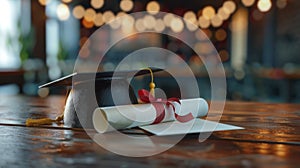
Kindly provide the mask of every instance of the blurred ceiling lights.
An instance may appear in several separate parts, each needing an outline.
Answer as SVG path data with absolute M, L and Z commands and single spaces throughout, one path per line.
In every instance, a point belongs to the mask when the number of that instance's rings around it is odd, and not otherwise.
M 61 2 L 68 3 L 72 2 L 72 0 L 61 0 L 63 1 Z
M 154 15 L 158 13 L 160 10 L 160 6 L 158 2 L 154 1 L 150 1 L 147 5 L 146 8 L 147 12 Z
M 258 9 L 262 12 L 266 12 L 270 10 L 272 6 L 272 4 L 271 0 L 259 0 L 257 4 Z
M 286 7 L 287 3 L 287 0 L 277 0 L 276 4 L 278 8 L 282 9 Z
M 44 6 L 49 4 L 51 1 L 52 0 L 39 0 L 39 3 Z
M 70 12 L 68 6 L 65 4 L 59 4 L 56 11 L 57 15 L 57 17 L 61 20 L 67 20 L 70 16 Z
M 73 16 L 78 19 L 82 19 L 85 14 L 85 10 L 83 6 L 79 5 L 73 8 Z
M 90 4 L 91 4 L 92 7 L 96 9 L 100 9 L 104 4 L 104 0 L 91 0 Z
M 149 1 L 146 6 L 146 11 L 150 14 L 144 17 L 136 19 L 129 16 L 126 12 L 132 11 L 134 7 L 134 2 L 131 0 L 121 0 L 119 6 L 121 11 L 116 15 L 110 10 L 99 12 L 95 12 L 104 6 L 105 2 L 104 0 L 90 0 L 90 7 L 86 9 L 81 5 L 76 5 L 70 12 L 70 8 L 66 5 L 73 0 L 61 0 L 61 3 L 57 7 L 57 16 L 59 20 L 64 21 L 70 17 L 70 13 L 77 19 L 82 19 L 82 23 L 84 27 L 89 28 L 95 26 L 99 27 L 106 23 L 111 22 L 110 26 L 115 29 L 120 27 L 120 25 L 124 25 L 126 30 L 134 28 L 139 31 L 150 29 L 154 29 L 162 32 L 168 26 L 173 32 L 181 32 L 185 27 L 191 31 L 195 31 L 199 27 L 203 29 L 209 28 L 211 26 L 217 28 L 222 26 L 224 22 L 228 20 L 232 14 L 236 11 L 238 4 L 233 0 L 225 0 L 220 8 L 215 8 L 209 5 L 204 7 L 197 12 L 189 10 L 184 13 L 183 19 L 173 14 L 167 14 L 162 18 L 153 17 L 159 12 L 161 7 L 158 1 Z M 241 0 L 241 3 L 246 7 L 251 7 L 256 5 L 257 9 L 253 11 L 265 12 L 269 11 L 272 6 L 271 0 Z M 281 9 L 287 5 L 287 0 L 276 0 L 276 6 Z M 127 20 L 121 24 L 121 21 L 111 21 L 122 16 L 126 16 Z M 44 6 L 55 0 L 39 0 L 39 3 Z M 124 24 L 128 22 L 130 22 L 129 27 Z
M 132 0 L 122 0 L 120 3 L 120 9 L 126 12 L 127 12 L 133 9 L 134 3 L 133 4 Z
M 252 6 L 255 2 L 255 0 L 241 0 L 244 6 L 248 7 Z

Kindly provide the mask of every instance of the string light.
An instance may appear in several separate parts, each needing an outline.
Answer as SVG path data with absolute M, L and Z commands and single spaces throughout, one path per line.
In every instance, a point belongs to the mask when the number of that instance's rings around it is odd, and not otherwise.
M 70 12 L 68 6 L 65 4 L 60 4 L 57 6 L 57 10 L 56 11 L 58 19 L 63 21 L 67 20 L 70 16 Z
M 146 15 L 144 18 L 144 22 L 143 20 L 144 25 L 147 29 L 151 29 L 154 28 L 154 27 L 156 23 L 156 22 L 155 18 L 151 15 Z
M 186 23 L 186 27 L 189 29 L 187 30 L 194 31 L 198 28 L 197 24 L 197 20 L 196 19 L 193 23 L 188 21 L 184 22 Z
M 163 20 L 166 26 L 170 27 L 172 19 L 174 18 L 174 15 L 170 13 L 166 14 L 163 18 Z
M 114 29 L 118 29 L 121 25 L 121 18 L 120 17 L 116 17 L 113 21 L 109 23 L 110 27 Z
M 192 23 L 193 23 L 197 20 L 196 15 L 193 11 L 187 11 L 184 15 L 183 19 L 184 18 L 186 20 L 191 22 Z
M 79 5 L 73 8 L 73 16 L 78 19 L 84 18 L 83 17 L 85 13 L 85 10 L 83 6 Z
M 92 28 L 94 26 L 94 22 L 92 21 L 88 21 L 84 18 L 83 20 L 82 18 L 82 23 L 84 27 L 88 28 Z
M 43 6 L 44 6 L 48 5 L 51 1 L 52 0 L 39 0 L 39 3 Z
M 103 17 L 104 16 L 100 13 L 97 13 L 94 19 L 94 22 L 95 26 L 99 26 L 98 27 L 104 24 Z
M 215 32 L 215 36 L 216 40 L 221 41 L 225 40 L 227 36 L 227 34 L 225 30 L 223 29 L 219 29 Z
M 223 22 L 223 20 L 217 15 L 215 15 L 211 20 L 211 22 L 212 26 L 217 27 L 221 26 Z
M 72 0 L 61 0 L 63 1 L 61 2 L 68 3 L 72 2 Z
M 277 7 L 281 9 L 285 8 L 287 4 L 287 0 L 277 0 L 276 3 Z
M 223 6 L 226 11 L 229 11 L 227 12 L 231 14 L 235 11 L 236 7 L 236 4 L 232 1 L 227 1 L 225 2 L 224 2 Z
M 91 4 L 92 7 L 96 9 L 100 9 L 104 4 L 104 0 L 91 0 L 90 4 Z
M 109 11 L 105 11 L 103 14 L 103 20 L 106 24 L 107 23 L 113 20 L 115 17 L 112 11 L 108 10 Z
M 157 32 L 161 32 L 165 29 L 165 25 L 163 20 L 161 19 L 157 19 L 156 22 L 156 24 L 154 28 Z
M 187 11 L 184 15 L 184 17 L 183 17 L 186 24 L 186 26 L 190 31 L 194 31 L 198 28 L 197 25 L 197 18 L 196 14 L 192 11 Z
M 221 61 L 227 61 L 229 58 L 229 53 L 225 50 L 221 50 L 219 53 L 219 55 L 221 59 Z
M 142 19 L 137 19 L 135 23 L 135 26 L 136 30 L 141 32 L 146 30 L 146 27 L 144 25 L 144 20 Z
M 122 29 L 123 33 L 131 33 L 133 30 L 135 23 L 135 22 L 134 18 L 130 15 L 126 15 L 122 17 Z
M 88 8 L 85 12 L 84 17 L 85 20 L 89 22 L 93 22 L 96 15 L 96 11 L 92 8 Z
M 208 20 L 212 19 L 215 15 L 215 9 L 211 6 L 206 6 L 203 10 L 203 14 L 202 12 L 203 16 L 204 17 Z
M 204 29 L 203 31 L 210 40 L 212 37 L 212 32 L 208 29 Z
M 262 12 L 266 12 L 270 10 L 272 6 L 272 2 L 269 0 L 259 0 L 257 4 L 258 9 Z
M 132 9 L 134 5 L 132 1 L 130 0 L 123 0 L 120 2 L 120 6 L 121 10 L 128 12 L 128 11 L 132 10 Z
M 203 28 L 208 28 L 210 25 L 210 21 L 204 17 L 202 16 L 200 16 L 198 22 L 200 27 Z
M 154 15 L 158 13 L 160 10 L 160 6 L 158 2 L 154 1 L 150 1 L 147 5 L 146 8 L 147 12 Z
M 116 15 L 116 19 L 120 18 L 127 15 L 128 14 L 122 11 L 120 13 L 119 11 Z
M 256 0 L 242 0 L 243 5 L 247 7 L 249 7 L 253 5 L 255 1 Z
M 183 21 L 179 18 L 173 18 L 170 25 L 171 29 L 176 33 L 177 33 L 181 32 L 184 28 L 184 26 Z
M 221 19 L 226 20 L 230 17 L 230 14 L 225 11 L 224 8 L 219 8 L 217 14 Z

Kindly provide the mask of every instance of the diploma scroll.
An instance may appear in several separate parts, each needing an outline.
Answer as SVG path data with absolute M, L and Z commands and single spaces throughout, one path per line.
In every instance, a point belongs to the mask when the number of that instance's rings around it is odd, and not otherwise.
M 156 109 L 153 104 L 150 103 L 146 104 L 142 104 L 128 105 L 105 107 L 101 107 L 94 110 L 93 117 L 93 125 L 97 132 L 102 133 L 123 129 L 152 124 L 155 120 L 157 116 Z M 208 104 L 204 99 L 200 98 L 195 98 L 191 99 L 184 99 L 180 100 L 180 104 L 176 102 L 172 102 L 173 106 L 174 107 L 164 105 L 165 111 L 165 115 L 162 121 L 163 122 L 173 121 L 176 120 L 173 107 L 175 108 L 175 112 L 180 115 L 185 115 L 191 113 L 195 118 L 200 117 L 206 116 L 208 111 Z

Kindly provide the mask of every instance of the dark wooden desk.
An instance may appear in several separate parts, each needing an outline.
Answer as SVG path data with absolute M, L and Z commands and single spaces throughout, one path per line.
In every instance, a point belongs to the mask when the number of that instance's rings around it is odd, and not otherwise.
M 63 97 L 52 96 L 45 99 L 20 96 L 6 97 L 0 95 L 0 167 L 12 167 L 83 167 L 87 166 L 100 167 L 218 167 L 222 166 L 229 167 L 296 167 L 300 165 L 300 105 L 290 104 L 271 104 L 236 102 L 227 102 L 225 110 L 222 117 L 221 122 L 245 127 L 247 129 L 243 130 L 217 132 L 213 133 L 209 139 L 202 143 L 198 143 L 198 135 L 188 135 L 178 144 L 169 150 L 161 154 L 155 156 L 142 158 L 134 158 L 119 156 L 103 149 L 91 140 L 83 130 L 77 130 L 65 128 L 61 126 L 54 125 L 46 127 L 25 127 L 24 124 L 27 117 L 54 117 L 62 112 L 64 102 Z

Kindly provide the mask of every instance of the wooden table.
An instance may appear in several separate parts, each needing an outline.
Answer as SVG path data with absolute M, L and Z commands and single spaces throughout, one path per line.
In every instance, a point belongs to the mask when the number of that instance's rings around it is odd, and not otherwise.
M 135 158 L 120 156 L 105 150 L 91 140 L 89 136 L 82 129 L 71 129 L 55 125 L 43 127 L 25 127 L 24 125 L 26 118 L 31 117 L 39 118 L 46 117 L 50 117 L 54 118 L 63 111 L 64 98 L 59 96 L 52 96 L 45 99 L 31 97 L 17 96 L 8 97 L 0 96 L 0 153 L 1 157 L 0 162 L 0 167 L 75 167 L 85 167 L 89 166 L 98 167 L 209 167 L 296 167 L 300 166 L 300 105 L 292 104 L 270 104 L 246 102 L 227 102 L 221 121 L 223 123 L 233 124 L 239 126 L 245 127 L 245 130 L 214 132 L 205 142 L 199 143 L 197 134 L 188 135 L 177 145 L 165 152 L 155 156 L 140 158 Z

